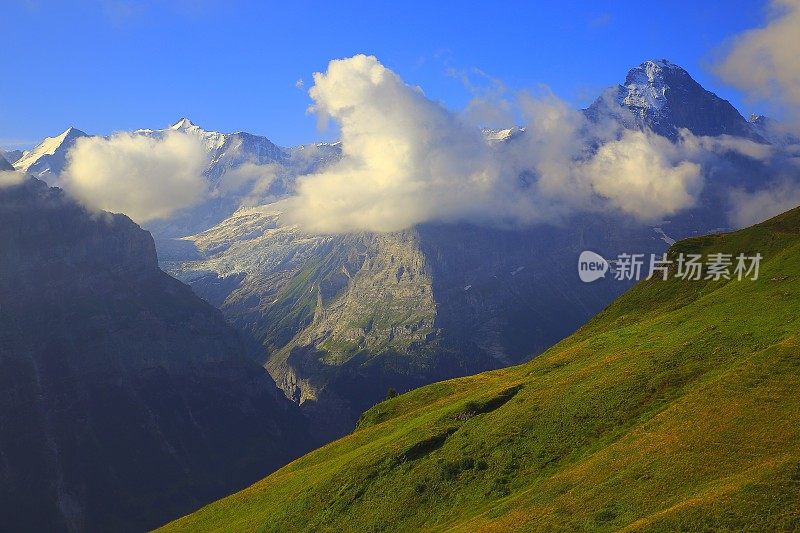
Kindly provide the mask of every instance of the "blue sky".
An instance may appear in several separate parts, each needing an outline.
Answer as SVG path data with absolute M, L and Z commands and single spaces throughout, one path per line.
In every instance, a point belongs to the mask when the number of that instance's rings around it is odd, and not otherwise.
M 26 145 L 73 125 L 89 133 L 106 134 L 116 130 L 163 127 L 184 115 L 208 129 L 259 133 L 282 145 L 292 145 L 331 137 L 335 132 L 319 132 L 314 117 L 306 113 L 312 72 L 324 70 L 329 60 L 361 53 L 372 54 L 409 83 L 422 86 L 428 96 L 452 109 L 462 109 L 472 95 L 457 73 L 472 73 L 473 82 L 482 83 L 477 69 L 517 90 L 545 85 L 576 106 L 584 106 L 605 87 L 622 81 L 628 69 L 648 58 L 666 58 L 685 67 L 705 87 L 732 101 L 744 114 L 765 110 L 716 78 L 709 68 L 719 50 L 734 34 L 763 23 L 766 3 L 753 0 L 646 2 L 636 1 L 562 1 L 485 3 L 417 2 L 326 2 L 168 1 L 78 0 L 72 2 L 33 0 L 3 5 L 3 63 L 6 73 L 0 85 L 0 146 Z M 295 87 L 298 79 L 304 80 L 305 89 Z

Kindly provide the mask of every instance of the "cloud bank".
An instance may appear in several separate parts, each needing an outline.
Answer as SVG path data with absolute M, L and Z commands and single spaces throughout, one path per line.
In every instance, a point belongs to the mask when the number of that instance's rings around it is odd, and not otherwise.
M 60 178 L 61 183 L 68 192 L 82 202 L 95 208 L 126 214 L 139 223 L 166 218 L 180 209 L 192 206 L 202 199 L 206 193 L 207 184 L 202 174 L 208 163 L 208 156 L 201 142 L 196 138 L 180 132 L 169 132 L 158 139 L 127 133 L 117 133 L 108 138 L 86 137 L 78 139 L 68 154 L 67 165 Z
M 797 59 L 800 54 L 800 0 L 772 0 L 770 6 L 772 16 L 765 26 L 747 31 L 735 37 L 730 48 L 715 68 L 716 73 L 725 81 L 741 89 L 755 99 L 779 102 L 787 112 L 788 124 L 767 120 L 765 136 L 784 148 L 784 153 L 754 154 L 753 157 L 767 163 L 770 174 L 777 177 L 760 190 L 750 191 L 739 189 L 731 190 L 729 220 L 737 227 L 747 226 L 778 214 L 800 204 L 800 184 L 798 180 L 798 157 L 800 153 L 797 134 L 800 129 L 800 63 Z
M 478 129 L 462 120 L 461 116 L 428 99 L 420 88 L 407 85 L 373 56 L 360 55 L 330 62 L 326 73 L 314 73 L 314 86 L 308 91 L 321 121 L 333 120 L 341 127 L 342 159 L 320 172 L 299 178 L 297 196 L 289 200 L 286 218 L 311 232 L 396 231 L 429 221 L 467 221 L 500 225 L 528 224 L 557 218 L 578 209 L 613 209 L 644 220 L 655 220 L 693 205 L 703 183 L 699 158 L 705 141 L 688 136 L 677 145 L 650 133 L 622 130 L 617 123 L 590 123 L 581 112 L 575 111 L 550 94 L 539 96 L 522 95 L 516 104 L 527 119 L 525 134 L 492 149 Z M 600 147 L 592 152 L 586 149 L 593 144 Z
M 456 113 L 427 98 L 419 87 L 410 86 L 373 56 L 360 55 L 331 62 L 324 73 L 315 73 L 309 93 L 320 122 L 335 121 L 341 132 L 341 158 L 296 180 L 296 194 L 285 201 L 284 221 L 297 224 L 310 233 L 381 232 L 398 231 L 425 222 L 468 222 L 505 227 L 562 221 L 575 212 L 614 212 L 650 223 L 696 205 L 703 188 L 705 171 L 730 166 L 721 156 L 734 153 L 772 166 L 777 156 L 774 147 L 735 137 L 697 137 L 683 129 L 676 143 L 648 131 L 626 130 L 616 118 L 630 112 L 610 97 L 606 103 L 607 116 L 590 119 L 544 89 L 538 94 L 521 93 L 508 97 L 507 89 L 496 81 L 462 112 Z M 264 196 L 276 178 L 286 179 L 287 168 L 247 163 L 228 170 L 216 190 L 211 191 L 203 173 L 209 164 L 207 151 L 199 137 L 173 130 L 157 138 L 121 132 L 108 138 L 80 138 L 70 152 L 61 184 L 74 196 L 95 208 L 125 213 L 141 223 L 165 218 L 206 198 L 235 197 L 246 207 L 275 199 Z M 731 219 L 738 225 L 785 205 L 781 199 L 795 198 L 790 179 L 775 189 L 754 192 L 741 189 L 731 195 Z M 519 116 L 525 126 L 503 142 L 486 140 L 477 123 Z

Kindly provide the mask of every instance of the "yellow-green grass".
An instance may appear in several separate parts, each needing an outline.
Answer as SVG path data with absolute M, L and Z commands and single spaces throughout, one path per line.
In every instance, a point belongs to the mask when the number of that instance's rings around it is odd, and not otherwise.
M 356 432 L 297 460 L 250 487 L 165 526 L 164 531 L 581 531 L 677 531 L 800 531 L 800 210 L 795 210 L 760 225 L 735 233 L 687 240 L 674 245 L 670 252 L 759 252 L 764 256 L 758 281 L 645 281 L 636 286 L 576 333 L 527 364 L 427 386 L 383 402 L 364 414 Z

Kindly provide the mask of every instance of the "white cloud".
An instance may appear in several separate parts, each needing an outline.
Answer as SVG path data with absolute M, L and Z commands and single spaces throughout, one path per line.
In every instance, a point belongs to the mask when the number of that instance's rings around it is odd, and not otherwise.
M 717 164 L 720 154 L 734 152 L 764 162 L 774 157 L 772 147 L 733 137 L 696 137 L 683 130 L 677 143 L 648 132 L 625 130 L 611 116 L 621 116 L 627 111 L 611 99 L 606 102 L 608 117 L 593 122 L 547 91 L 538 95 L 518 94 L 511 98 L 499 82 L 465 113 L 456 113 L 427 98 L 420 88 L 408 85 L 371 55 L 331 61 L 326 72 L 313 74 L 314 83 L 309 92 L 320 121 L 334 120 L 341 133 L 342 158 L 313 173 L 297 179 L 297 195 L 287 200 L 286 219 L 313 233 L 401 230 L 428 221 L 461 221 L 504 226 L 559 220 L 577 211 L 608 211 L 624 213 L 645 221 L 656 220 L 693 206 L 703 187 L 703 169 Z M 202 174 L 208 163 L 207 153 L 196 137 L 173 131 L 159 139 L 121 133 L 108 138 L 81 138 L 71 150 L 62 183 L 69 192 L 93 207 L 125 213 L 140 222 L 169 217 L 177 210 L 192 206 L 210 194 Z M 271 200 L 265 193 L 283 170 L 277 166 L 246 163 L 229 171 L 214 195 L 243 197 L 242 205 L 253 205 Z M 525 133 L 503 143 L 487 143 L 476 121 L 506 116 L 524 116 Z
M 469 216 L 470 211 L 479 209 L 482 200 L 497 179 L 496 169 L 489 165 L 488 147 L 477 129 L 466 126 L 452 113 L 425 97 L 420 89 L 406 85 L 395 73 L 387 69 L 373 57 L 361 55 L 348 59 L 331 61 L 327 73 L 314 73 L 314 86 L 308 91 L 314 101 L 314 110 L 324 118 L 328 117 L 337 121 L 341 129 L 342 159 L 321 172 L 301 178 L 298 184 L 299 195 L 291 201 L 289 218 L 313 232 L 342 232 L 363 230 L 390 231 L 402 229 L 423 221 L 435 219 L 447 220 Z
M 655 219 L 693 205 L 702 183 L 699 163 L 682 158 L 689 150 L 660 137 L 639 132 L 622 132 L 613 120 L 596 125 L 552 95 L 520 97 L 518 105 L 528 121 L 524 136 L 493 149 L 486 143 L 477 127 L 463 122 L 457 114 L 428 99 L 418 87 L 409 86 L 374 57 L 361 55 L 331 62 L 326 73 L 314 73 L 314 85 L 309 91 L 321 120 L 333 119 L 341 129 L 343 159 L 319 172 L 299 179 L 297 196 L 289 200 L 288 219 L 313 232 L 395 231 L 428 221 L 468 221 L 498 225 L 527 224 L 556 218 L 578 209 L 614 209 L 645 219 Z M 606 143 L 594 152 L 587 150 L 593 140 Z
M 681 143 L 688 152 L 696 156 L 705 151 L 714 154 L 736 153 L 760 161 L 767 161 L 775 155 L 775 150 L 771 145 L 755 142 L 744 138 L 727 135 L 722 135 L 714 137 L 706 136 L 697 137 L 693 135 L 687 130 L 683 129 L 680 133 Z
M 768 188 L 752 192 L 737 190 L 732 191 L 730 197 L 732 206 L 729 216 L 732 223 L 739 228 L 748 226 L 762 221 L 800 205 L 800 184 L 788 180 L 784 180 Z
M 645 220 L 657 219 L 693 205 L 702 187 L 701 165 L 686 159 L 682 146 L 673 144 L 667 139 L 654 134 L 637 131 L 627 131 L 620 140 L 609 142 L 601 146 L 593 157 L 580 168 L 596 193 L 609 201 L 611 205 Z
M 503 81 L 475 68 L 468 70 L 461 70 L 453 68 L 447 68 L 448 75 L 459 80 L 467 91 L 471 94 L 471 98 L 466 107 L 461 113 L 464 120 L 469 124 L 481 127 L 498 128 L 505 128 L 517 122 L 514 107 L 508 99 L 509 89 Z
M 570 109 L 563 101 L 549 95 L 542 99 L 526 99 L 524 103 L 529 121 L 524 141 L 520 147 L 502 153 L 503 161 L 516 160 L 513 172 L 521 173 L 527 168 L 533 169 L 539 178 L 533 193 L 538 200 L 538 212 L 542 214 L 545 201 L 552 214 L 567 214 L 576 210 L 615 210 L 630 214 L 642 220 L 655 220 L 694 205 L 703 185 L 701 162 L 703 143 L 685 132 L 685 138 L 676 144 L 655 134 L 638 131 L 619 130 L 619 125 L 610 121 L 591 125 L 581 113 Z M 592 144 L 600 145 L 595 151 L 588 148 Z
M 216 193 L 224 196 L 233 195 L 241 199 L 241 206 L 253 206 L 266 202 L 265 194 L 278 175 L 280 168 L 277 164 L 259 164 L 252 162 L 246 162 L 238 166 L 227 170 Z
M 728 53 L 716 67 L 716 72 L 726 81 L 744 90 L 754 97 L 761 99 L 777 98 L 793 107 L 800 105 L 800 63 L 797 59 L 800 55 L 800 0 L 772 0 L 771 6 L 775 16 L 763 27 L 747 31 L 736 37 Z
M 68 154 L 67 166 L 61 177 L 61 183 L 70 194 L 90 206 L 108 211 L 125 213 L 140 223 L 168 217 L 177 210 L 194 205 L 205 196 L 207 185 L 202 173 L 207 164 L 207 153 L 198 139 L 180 132 L 169 132 L 159 139 L 126 133 L 117 133 L 108 138 L 86 137 L 78 139 Z
M 603 28 L 609 26 L 613 21 L 613 17 L 609 12 L 603 12 L 593 17 L 589 20 L 588 24 L 590 28 Z

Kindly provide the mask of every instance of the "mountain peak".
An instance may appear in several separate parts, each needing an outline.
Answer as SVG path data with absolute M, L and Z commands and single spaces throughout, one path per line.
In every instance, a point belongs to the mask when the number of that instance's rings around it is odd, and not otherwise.
M 667 93 L 673 84 L 696 83 L 684 69 L 664 59 L 660 60 L 648 60 L 633 68 L 627 74 L 624 85 L 624 90 L 620 95 L 619 103 L 624 106 L 642 109 L 648 109 L 656 111 L 662 109 L 667 103 Z
M 185 117 L 183 117 L 170 126 L 169 129 L 174 130 L 185 130 L 191 128 L 195 128 L 198 126 L 189 119 Z
M 70 126 L 60 134 L 54 137 L 47 137 L 32 149 L 23 153 L 19 159 L 14 162 L 14 167 L 18 170 L 27 171 L 39 176 L 51 169 L 51 159 L 55 158 L 59 160 L 57 167 L 61 167 L 67 150 L 72 146 L 76 139 L 88 136 L 86 133 L 74 127 Z
M 687 72 L 682 67 L 673 63 L 666 59 L 650 59 L 644 61 L 640 64 L 630 70 L 628 74 L 629 80 L 632 76 L 636 76 L 640 73 L 644 73 L 650 82 L 653 82 L 666 73 L 677 71 L 680 72 Z
M 787 125 L 767 116 L 754 113 L 750 115 L 748 122 L 759 135 L 770 143 L 774 145 L 787 147 L 788 146 L 800 144 L 800 138 L 795 130 Z
M 86 133 L 70 125 L 65 131 L 53 139 L 59 140 L 61 142 L 70 139 L 84 136 L 88 135 Z
M 704 88 L 683 68 L 665 59 L 649 59 L 629 70 L 623 85 L 609 89 L 586 110 L 587 115 L 595 121 L 604 116 L 611 116 L 620 121 L 626 128 L 641 129 L 646 128 L 674 140 L 678 138 L 680 130 L 685 128 L 695 135 L 735 135 L 760 142 L 764 140 L 730 103 Z M 620 113 L 619 106 L 625 112 Z

